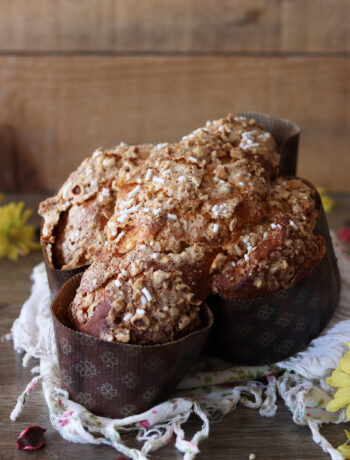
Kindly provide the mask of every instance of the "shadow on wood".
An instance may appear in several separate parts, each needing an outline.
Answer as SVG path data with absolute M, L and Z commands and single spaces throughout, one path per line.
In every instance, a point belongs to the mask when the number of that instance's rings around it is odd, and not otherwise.
M 0 128 L 0 191 L 5 192 L 11 192 L 18 191 L 17 162 L 17 153 L 16 149 L 14 132 L 11 126 L 7 125 L 1 125 Z

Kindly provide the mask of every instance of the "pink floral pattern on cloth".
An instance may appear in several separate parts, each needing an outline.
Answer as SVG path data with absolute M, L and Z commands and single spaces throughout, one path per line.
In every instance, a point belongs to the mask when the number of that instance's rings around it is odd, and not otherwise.
M 96 416 L 88 410 L 88 399 L 83 394 L 81 400 L 84 405 L 71 401 L 67 392 L 60 388 L 60 380 L 49 307 L 49 293 L 43 264 L 35 267 L 32 277 L 34 282 L 31 296 L 23 306 L 21 312 L 12 329 L 14 343 L 16 351 L 25 351 L 24 364 L 28 363 L 31 357 L 39 358 L 41 363 L 32 370 L 37 374 L 18 398 L 17 404 L 11 415 L 12 421 L 17 419 L 35 387 L 41 384 L 53 427 L 68 441 L 74 442 L 110 445 L 127 458 L 146 460 L 150 453 L 168 444 L 175 438 L 175 448 L 182 452 L 184 460 L 192 460 L 199 452 L 200 442 L 208 436 L 210 420 L 226 415 L 240 404 L 257 410 L 261 416 L 273 417 L 277 411 L 276 400 L 279 395 L 290 410 L 295 423 L 309 426 L 314 439 L 333 460 L 341 460 L 341 454 L 319 433 L 319 426 L 323 423 L 340 423 L 345 421 L 345 410 L 332 413 L 324 410 L 335 391 L 325 381 L 335 367 L 346 350 L 345 342 L 350 342 L 350 257 L 346 255 L 338 241 L 334 240 L 342 281 L 342 289 L 340 305 L 326 330 L 303 352 L 275 365 L 254 367 L 233 367 L 229 364 L 214 358 L 202 358 L 180 384 L 174 397 L 141 414 L 114 420 Z M 192 414 L 196 415 L 201 421 L 201 427 L 190 439 L 186 439 L 185 433 L 182 427 Z M 137 429 L 136 439 L 143 443 L 140 449 L 128 448 L 120 436 L 131 428 Z M 38 328 L 38 317 L 42 326 Z

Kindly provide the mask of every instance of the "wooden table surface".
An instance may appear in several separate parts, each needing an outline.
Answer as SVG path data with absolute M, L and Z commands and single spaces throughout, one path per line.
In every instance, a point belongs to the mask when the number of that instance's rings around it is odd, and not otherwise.
M 114 460 L 120 457 L 119 453 L 108 447 L 68 443 L 50 425 L 47 409 L 39 385 L 34 392 L 24 410 L 16 422 L 10 421 L 9 416 L 16 403 L 17 398 L 31 378 L 30 370 L 35 364 L 34 359 L 26 369 L 22 367 L 21 356 L 14 352 L 12 343 L 2 342 L 0 346 L 0 460 L 6 460 L 30 458 L 50 460 L 55 459 Z M 233 412 L 224 417 L 220 423 L 212 423 L 209 438 L 200 444 L 201 453 L 197 458 L 208 459 L 248 459 L 250 453 L 255 453 L 257 460 L 288 459 L 309 459 L 318 460 L 330 458 L 312 441 L 309 429 L 293 423 L 291 415 L 281 400 L 277 414 L 274 418 L 262 418 L 257 411 L 240 406 Z M 29 277 L 33 266 L 42 261 L 39 250 L 15 262 L 0 259 L 0 337 L 9 331 L 14 320 L 18 315 L 22 304 L 29 295 L 31 283 Z M 15 442 L 18 434 L 27 426 L 37 424 L 48 429 L 45 435 L 47 444 L 41 451 L 31 453 L 15 450 Z M 329 216 L 330 227 L 337 230 L 345 219 L 350 219 L 350 196 L 338 194 L 336 198 L 336 207 Z M 344 425 L 327 425 L 322 428 L 322 432 L 333 445 L 337 446 L 345 441 Z M 169 446 L 153 454 L 151 458 L 181 459 L 182 455 L 173 447 Z M 13 194 L 7 200 L 23 198 L 27 204 L 35 209 L 42 195 L 28 195 L 21 197 Z M 187 423 L 189 435 L 198 425 L 197 420 L 191 420 Z M 136 447 L 137 444 L 129 434 L 128 442 Z M 33 217 L 33 222 L 38 223 L 37 217 Z

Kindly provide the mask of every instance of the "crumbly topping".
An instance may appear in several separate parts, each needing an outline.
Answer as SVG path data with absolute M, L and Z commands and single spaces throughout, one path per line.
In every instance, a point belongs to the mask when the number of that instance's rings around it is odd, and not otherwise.
M 267 133 L 252 120 L 248 121 L 230 115 L 186 136 L 177 144 L 167 145 L 151 152 L 149 157 L 127 177 L 123 174 L 118 175 L 118 195 L 114 214 L 111 219 L 117 235 L 123 230 L 124 238 L 118 241 L 118 249 L 122 254 L 136 248 L 141 242 L 153 245 L 153 249 L 158 252 L 170 251 L 179 252 L 182 247 L 205 241 L 212 246 L 218 246 L 228 239 L 234 228 L 241 226 L 241 217 L 243 225 L 252 224 L 259 221 L 266 211 L 266 200 L 272 179 L 277 173 L 278 158 L 272 136 L 262 136 Z M 250 149 L 244 148 L 240 145 L 246 131 L 257 137 Z M 106 232 L 109 243 L 116 239 L 107 227 Z M 138 178 L 141 183 L 136 186 Z
M 77 169 L 71 174 L 55 196 L 44 201 L 40 204 L 39 213 L 43 218 L 41 241 L 45 247 L 49 260 L 57 268 L 68 269 L 91 263 L 96 253 L 105 242 L 104 225 L 112 215 L 117 191 L 115 179 L 119 171 L 123 171 L 126 175 L 140 163 L 149 153 L 152 146 L 129 146 L 122 144 L 108 150 L 100 148 L 93 153 L 91 157 L 85 159 Z
M 319 208 L 318 197 L 310 186 L 306 182 L 296 178 L 292 179 L 286 179 L 282 177 L 276 179 L 272 185 L 270 192 L 269 205 L 269 214 L 275 214 L 279 212 L 290 212 L 297 216 L 303 216 L 309 223 L 312 228 L 315 227 L 318 216 L 317 208 Z
M 199 304 L 212 292 L 234 299 L 258 296 L 288 286 L 306 274 L 318 263 L 324 253 L 324 241 L 313 233 L 318 214 L 314 190 L 299 179 L 276 178 L 278 173 L 278 155 L 273 137 L 254 121 L 230 115 L 225 118 L 207 124 L 186 136 L 178 144 L 160 144 L 147 150 L 140 161 L 133 159 L 133 166 L 125 166 L 130 160 L 121 160 L 114 174 L 111 187 L 99 179 L 94 179 L 103 199 L 113 199 L 114 206 L 103 232 L 102 248 L 94 253 L 92 266 L 86 271 L 71 307 L 72 319 L 77 329 L 105 339 L 129 343 L 152 344 L 170 341 L 199 327 Z M 66 186 L 57 199 L 68 201 L 72 185 Z M 95 199 L 96 204 L 106 210 L 106 205 Z M 101 152 L 92 157 L 98 159 Z
M 152 257 L 153 253 L 151 248 L 144 245 L 118 258 L 105 252 L 104 263 L 97 261 L 92 264 L 85 274 L 71 308 L 73 321 L 78 330 L 90 333 L 96 330 L 96 318 L 98 318 L 99 336 L 106 340 L 113 340 L 125 343 L 151 344 L 164 343 L 180 337 L 194 330 L 200 326 L 199 312 L 202 301 L 210 292 L 210 284 L 208 268 L 213 258 L 204 247 L 197 245 L 179 254 L 168 254 L 156 259 Z M 102 266 L 105 276 L 101 280 Z M 198 290 L 199 284 L 207 287 Z M 101 320 L 101 309 L 104 313 Z
M 315 235 L 313 231 L 318 217 L 318 209 L 315 191 L 299 179 L 293 179 L 277 178 L 271 187 L 268 199 L 268 212 L 258 224 L 246 228 L 240 232 L 234 232 L 231 241 L 223 247 L 225 253 L 220 253 L 215 260 L 211 268 L 213 275 L 213 292 L 217 293 L 231 299 L 242 299 L 261 296 L 279 289 L 286 288 L 310 272 L 321 260 L 325 251 L 325 246 L 322 238 Z M 220 255 L 220 263 L 216 262 Z

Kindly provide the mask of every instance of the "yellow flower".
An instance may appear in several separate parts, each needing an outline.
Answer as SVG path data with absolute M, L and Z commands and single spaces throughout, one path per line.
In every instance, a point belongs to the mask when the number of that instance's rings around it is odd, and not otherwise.
M 28 254 L 31 249 L 36 249 L 40 247 L 38 243 L 34 241 L 35 229 L 32 225 L 26 225 L 26 221 L 31 214 L 31 210 L 26 210 L 22 213 L 24 206 L 23 202 L 18 203 L 13 203 L 0 207 L 0 258 L 7 257 L 12 260 L 17 260 L 20 255 Z
M 326 214 L 330 212 L 333 209 L 334 205 L 334 200 L 327 194 L 325 189 L 322 187 L 317 187 L 317 191 L 319 192 L 322 202 L 323 207 Z
M 347 437 L 347 440 L 345 444 L 339 446 L 337 449 L 344 457 L 346 459 L 350 459 L 350 445 L 348 445 L 348 443 L 350 439 L 350 433 L 346 430 L 345 429 L 345 433 Z
M 347 405 L 346 412 L 346 416 L 350 421 L 350 352 L 347 352 L 340 360 L 337 368 L 333 371 L 331 376 L 326 380 L 328 384 L 336 388 L 339 388 L 334 395 L 333 399 L 327 405 L 326 409 L 331 412 L 335 412 L 341 408 Z M 350 349 L 350 343 L 347 343 L 348 348 Z
M 337 369 L 333 371 L 332 376 L 327 379 L 327 383 L 332 386 L 335 387 L 343 388 L 348 387 L 350 388 L 350 376 L 338 369 Z
M 336 388 L 339 388 L 334 395 L 333 399 L 327 405 L 326 409 L 331 412 L 335 412 L 346 405 L 346 416 L 350 421 L 350 350 L 340 360 L 338 366 L 332 373 L 332 375 L 326 380 L 328 384 Z M 345 459 L 350 459 L 350 447 L 349 443 L 350 439 L 350 434 L 346 429 L 345 432 L 348 440 L 337 448 L 339 452 L 343 455 Z M 350 349 L 350 343 L 347 343 L 348 348 Z

